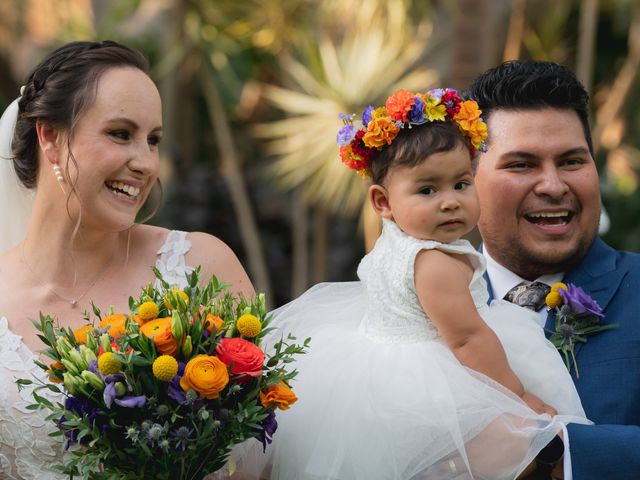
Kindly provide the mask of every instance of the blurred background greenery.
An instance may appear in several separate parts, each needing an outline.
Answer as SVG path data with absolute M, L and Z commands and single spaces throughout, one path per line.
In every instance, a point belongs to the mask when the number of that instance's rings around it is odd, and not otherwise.
M 165 204 L 152 223 L 178 229 L 207 231 L 223 239 L 236 251 L 258 290 L 269 292 L 271 306 L 280 305 L 318 281 L 354 280 L 357 263 L 376 234 L 377 224 L 363 204 L 365 184 L 340 164 L 335 139 L 339 112 L 359 112 L 369 103 L 381 103 L 397 87 L 424 91 L 438 84 L 464 89 L 478 73 L 506 59 L 526 58 L 557 61 L 573 68 L 592 94 L 592 123 L 604 201 L 612 223 L 604 238 L 615 247 L 640 252 L 640 190 L 637 185 L 640 171 L 640 2 L 631 0 L 127 0 L 1 0 L 0 5 L 0 107 L 14 99 L 27 72 L 48 52 L 64 42 L 80 39 L 114 39 L 141 50 L 150 60 L 163 98 L 165 131 L 162 147 L 162 177 L 165 187 Z

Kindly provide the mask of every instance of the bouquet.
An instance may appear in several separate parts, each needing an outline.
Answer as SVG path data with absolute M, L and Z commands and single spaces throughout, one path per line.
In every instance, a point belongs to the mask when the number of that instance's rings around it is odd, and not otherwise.
M 53 361 L 50 365 L 38 361 L 38 366 L 47 371 L 51 383 L 28 379 L 18 379 L 18 386 L 33 385 L 34 408 L 46 407 L 59 430 L 53 433 L 66 436 L 66 453 L 57 469 L 73 478 L 96 479 L 200 479 L 224 466 L 235 444 L 254 438 L 266 447 L 276 429 L 275 408 L 287 409 L 298 399 L 288 385 L 297 372 L 290 367 L 295 355 L 305 353 L 309 339 L 298 345 L 292 335 L 277 341 L 268 356 L 261 347 L 261 340 L 270 329 L 263 294 L 250 301 L 241 296 L 234 296 L 214 277 L 200 289 L 199 268 L 187 277 L 188 285 L 183 289 L 172 288 L 154 268 L 161 287 L 146 286 L 138 298 L 129 298 L 130 313 L 103 315 L 94 305 L 92 318 L 85 313 L 86 325 L 76 330 L 59 328 L 51 316 L 42 314 L 35 324 L 46 347 L 43 353 Z M 38 393 L 43 389 L 59 394 L 60 402 L 53 401 Z

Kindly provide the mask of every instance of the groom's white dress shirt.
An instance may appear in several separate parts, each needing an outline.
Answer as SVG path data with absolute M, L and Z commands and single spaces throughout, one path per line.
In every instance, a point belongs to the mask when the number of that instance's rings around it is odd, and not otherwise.
M 485 258 L 487 274 L 489 278 L 492 297 L 496 299 L 503 299 L 509 290 L 526 280 L 499 264 L 483 249 L 482 253 Z M 563 425 L 563 438 L 565 453 L 563 462 L 564 476 L 564 480 L 572 480 L 572 473 L 571 460 L 569 452 L 569 439 L 567 429 Z M 535 280 L 546 284 L 551 287 L 553 284 L 562 280 L 563 273 L 553 274 L 540 276 Z M 538 312 L 539 315 L 538 322 L 544 329 L 548 313 L 546 307 L 543 306 Z

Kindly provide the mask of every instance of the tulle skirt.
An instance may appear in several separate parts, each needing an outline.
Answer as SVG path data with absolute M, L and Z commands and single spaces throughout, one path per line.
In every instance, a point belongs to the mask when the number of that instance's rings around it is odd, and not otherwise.
M 378 343 L 362 333 L 360 325 L 365 309 L 365 295 L 359 282 L 317 285 L 298 299 L 276 311 L 272 325 L 277 327 L 270 342 L 291 331 L 300 339 L 312 337 L 309 353 L 299 357 L 296 364 L 299 374 L 291 385 L 299 399 L 289 410 L 277 413 L 278 430 L 264 454 L 258 442 L 242 445 L 233 454 L 239 470 L 246 477 L 296 480 L 311 479 L 369 480 L 374 479 L 513 479 L 532 461 L 540 450 L 569 422 L 588 423 L 571 379 L 555 348 L 545 340 L 542 330 L 528 312 L 505 302 L 496 302 L 480 313 L 501 339 L 512 367 L 527 389 L 558 410 L 559 416 L 537 415 L 514 394 L 489 378 L 463 366 L 440 340 L 386 344 Z

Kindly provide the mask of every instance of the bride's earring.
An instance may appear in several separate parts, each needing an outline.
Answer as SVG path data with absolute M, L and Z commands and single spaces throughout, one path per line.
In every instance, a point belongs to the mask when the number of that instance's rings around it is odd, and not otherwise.
M 66 190 L 64 187 L 65 180 L 62 171 L 61 167 L 57 164 L 53 164 L 52 168 L 57 181 L 64 195 L 65 194 L 66 196 Z
M 61 168 L 58 164 L 54 164 L 52 168 L 55 176 L 58 182 L 60 183 L 64 182 L 64 179 Z

